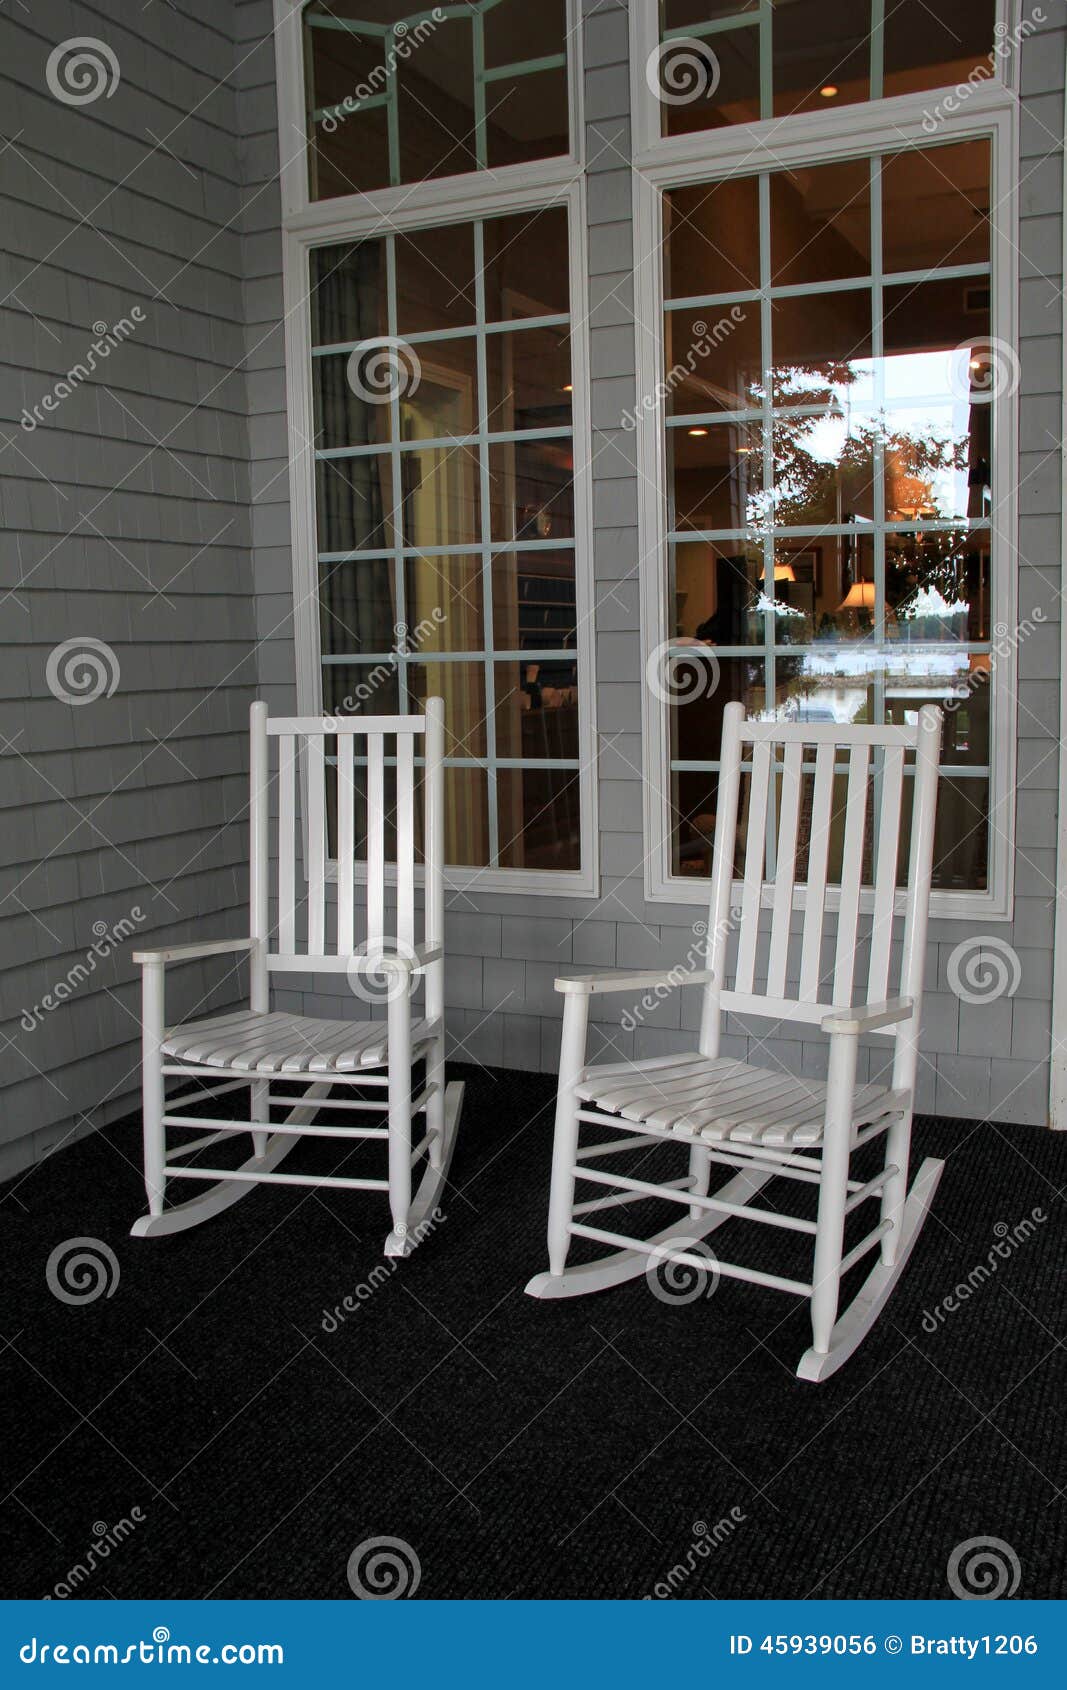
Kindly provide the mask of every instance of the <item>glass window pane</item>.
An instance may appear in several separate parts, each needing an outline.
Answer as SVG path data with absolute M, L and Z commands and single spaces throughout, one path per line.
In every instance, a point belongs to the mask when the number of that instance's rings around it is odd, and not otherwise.
M 820 534 L 807 538 L 792 536 L 776 539 L 774 555 L 774 638 L 779 645 L 805 645 L 817 642 L 830 645 L 870 640 L 876 626 L 875 548 L 873 534 L 861 532 L 839 536 Z
M 536 540 L 572 538 L 574 532 L 571 442 L 564 440 L 522 440 L 490 445 L 488 453 L 491 529 L 493 540 Z
M 322 651 L 328 655 L 392 652 L 397 642 L 397 617 L 394 566 L 388 559 L 367 559 L 319 566 L 319 596 Z
M 723 713 L 726 704 L 734 699 L 743 701 L 748 719 L 761 719 L 767 713 L 766 666 L 764 660 L 734 657 L 706 658 L 697 647 L 678 654 L 668 677 L 668 687 L 683 701 L 671 706 L 671 757 L 673 761 L 704 763 L 716 761 L 720 755 Z
M 664 277 L 664 298 L 679 299 L 742 292 L 760 286 L 758 180 L 755 176 L 736 176 L 720 182 L 673 188 L 664 194 L 666 251 Z
M 395 235 L 395 246 L 398 334 L 405 335 L 473 326 L 477 320 L 473 224 L 454 224 Z
M 567 212 L 560 207 L 485 220 L 483 226 L 486 322 L 507 322 L 521 317 L 566 314 L 569 310 L 569 273 Z
M 885 414 L 884 437 L 887 520 L 894 523 L 964 517 L 987 518 L 989 513 L 991 464 L 985 429 L 988 407 L 969 409 L 962 401 L 947 404 L 932 403 L 908 408 L 894 406 Z M 972 435 L 968 416 L 976 416 L 980 432 Z
M 921 704 L 936 704 L 944 710 L 941 760 L 943 764 L 987 767 L 990 761 L 989 654 L 971 654 L 949 646 L 942 650 L 920 650 L 897 646 L 885 655 L 885 721 L 890 722 L 913 721 Z
M 393 714 L 401 709 L 398 667 L 391 662 L 353 664 L 325 664 L 321 676 L 324 713 L 340 715 L 370 715 Z
M 883 339 L 885 352 L 884 391 L 887 398 L 902 399 L 919 393 L 944 396 L 957 393 L 968 394 L 971 384 L 968 372 L 969 348 L 989 345 L 990 316 L 988 288 L 960 278 L 943 281 L 899 284 L 885 288 Z
M 385 333 L 387 328 L 387 302 L 384 288 L 385 268 L 384 242 L 373 240 L 311 249 L 309 260 L 312 345 L 316 346 L 353 343 Z
M 445 708 L 445 756 L 451 758 L 483 758 L 486 754 L 486 724 L 484 666 L 481 662 L 435 661 L 431 660 L 408 663 L 408 680 L 413 709 L 420 709 L 428 697 L 442 697 Z
M 896 154 L 886 158 L 882 166 L 884 273 L 924 271 L 936 266 L 989 263 L 990 256 L 990 142 L 978 140 Z
M 933 7 L 925 0 L 894 0 L 886 9 L 884 36 L 884 93 L 889 96 L 930 88 L 949 87 L 965 81 L 975 69 L 984 74 L 994 74 L 990 55 L 994 44 L 995 0 L 941 0 Z
M 497 650 L 538 650 L 574 648 L 576 633 L 575 565 L 573 552 L 540 550 L 532 552 L 496 554 L 492 566 L 494 641 Z
M 760 0 L 660 0 L 661 28 L 663 32 L 698 26 L 708 21 L 759 11 Z
M 664 405 L 668 415 L 699 415 L 717 412 L 759 409 L 762 399 L 762 366 L 760 308 L 755 302 L 723 307 L 686 308 L 665 312 L 664 378 Z
M 670 544 L 674 614 L 672 638 L 682 644 L 697 642 L 715 646 L 741 646 L 763 642 L 765 635 L 761 605 L 763 600 L 764 560 L 762 547 L 738 541 L 707 542 L 696 540 Z M 694 666 L 700 671 L 701 658 L 697 650 L 690 666 L 688 653 L 682 652 L 678 659 L 684 668 Z
M 386 44 L 382 36 L 326 27 L 327 6 L 315 4 L 306 8 L 304 33 L 308 91 L 309 193 L 314 200 L 385 187 L 390 183 L 388 116 L 383 94 L 388 82 L 386 71 Z M 359 6 L 362 17 L 373 21 L 374 4 Z M 342 13 L 343 7 L 328 7 Z
M 405 563 L 406 599 L 405 603 L 406 649 L 413 652 L 444 651 L 480 652 L 484 643 L 482 568 L 480 558 L 464 556 L 435 556 L 407 559 Z
M 579 706 L 576 662 L 566 659 L 546 659 L 521 663 L 500 662 L 494 663 L 497 755 L 528 760 L 577 760 L 579 753 Z
M 871 295 L 867 288 L 840 292 L 775 300 L 771 306 L 773 362 L 772 373 L 772 401 L 779 406 L 826 404 L 831 416 L 852 398 L 870 397 L 872 368 Z
M 316 449 L 324 450 L 365 445 L 387 444 L 391 438 L 391 409 L 385 394 L 379 394 L 373 385 L 368 385 L 368 359 L 357 352 L 319 355 L 312 361 L 313 410 Z
M 580 784 L 578 772 L 532 767 L 519 770 L 501 769 L 497 776 L 498 819 L 501 867 L 540 870 L 577 870 L 580 864 Z
M 488 428 L 491 433 L 570 426 L 572 392 L 569 333 L 565 327 L 492 334 L 486 337 L 488 396 Z
M 771 209 L 771 283 L 776 287 L 864 277 L 870 273 L 870 162 L 864 158 L 776 173 L 770 177 Z
M 451 445 L 403 452 L 400 462 L 402 489 L 404 543 L 409 546 L 425 547 L 474 544 L 481 538 L 479 477 L 477 447 Z
M 667 430 L 668 519 L 670 530 L 697 529 L 707 531 L 761 527 L 766 522 L 767 506 L 764 496 L 763 431 L 758 425 L 742 424 L 677 426 Z
M 888 533 L 886 541 L 887 634 L 903 640 L 927 643 L 956 641 L 988 641 L 991 636 L 990 599 L 990 560 L 991 538 L 989 531 L 962 529 L 917 533 Z
M 387 452 L 362 456 L 316 461 L 316 503 L 318 547 L 321 552 L 347 552 L 357 550 L 383 550 L 396 543 L 393 515 L 393 488 L 391 460 Z
M 487 141 L 486 164 L 491 169 L 564 154 L 568 151 L 568 88 L 566 70 L 562 67 L 505 76 L 490 81 L 487 90 Z
M 484 769 L 446 768 L 444 785 L 445 833 L 445 857 L 449 864 L 479 867 L 488 865 L 490 860 L 489 837 L 488 778 Z
M 874 450 L 879 431 L 875 421 L 836 410 L 820 416 L 777 420 L 773 429 L 775 479 L 773 501 L 774 523 L 779 527 L 810 527 L 856 522 L 872 523 L 875 513 L 875 475 Z
M 404 441 L 465 436 L 478 432 L 477 350 L 475 337 L 462 336 L 439 341 L 419 342 L 417 346 L 399 350 L 398 360 L 390 366 L 390 374 L 399 391 L 400 435 Z
M 661 103 L 663 133 L 671 136 L 760 120 L 761 112 L 760 64 L 760 32 L 753 13 L 753 23 L 737 28 L 720 30 L 703 42 L 682 38 L 662 45 L 657 66 Z
M 793 5 L 777 7 L 772 15 L 774 115 L 780 117 L 866 100 L 870 94 L 870 45 L 869 6 L 853 0 L 794 0 Z

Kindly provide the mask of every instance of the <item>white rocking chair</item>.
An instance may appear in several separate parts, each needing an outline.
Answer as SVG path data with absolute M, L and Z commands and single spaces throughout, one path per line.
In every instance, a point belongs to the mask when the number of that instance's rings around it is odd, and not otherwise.
M 836 1371 L 861 1342 L 889 1296 L 914 1246 L 942 1171 L 942 1162 L 927 1158 L 908 1191 L 908 1165 L 933 849 L 942 712 L 924 705 L 914 727 L 841 727 L 745 721 L 743 705 L 731 702 L 724 712 L 706 971 L 583 976 L 555 981 L 565 1001 L 548 1230 L 549 1270 L 527 1284 L 533 1297 L 562 1298 L 608 1289 L 650 1271 L 650 1257 L 799 1294 L 811 1301 L 813 1343 L 798 1367 L 799 1377 L 817 1382 Z M 691 983 L 704 986 L 700 1033 L 692 1053 L 587 1067 L 585 1049 L 590 998 L 602 992 L 639 993 Z M 718 1055 L 723 1011 L 821 1027 L 830 1036 L 828 1079 L 824 1084 Z M 726 1221 L 740 1217 L 812 1235 L 812 1276 L 802 1281 L 715 1259 L 700 1241 Z M 642 1240 L 588 1222 L 596 1212 L 651 1197 L 685 1206 L 686 1219 Z M 614 1153 L 660 1147 L 665 1140 L 689 1146 L 687 1175 L 656 1183 L 591 1165 Z M 743 757 L 752 758 L 736 974 L 733 990 L 724 989 Z M 910 854 L 898 997 L 888 998 L 904 779 L 912 782 Z M 755 1206 L 750 1202 L 768 1181 L 780 1178 L 818 1185 L 817 1220 Z M 883 1032 L 895 1040 L 890 1084 L 856 1084 L 859 1036 Z M 826 994 L 821 963 L 829 849 L 833 838 L 842 856 L 836 941 Z M 865 1005 L 851 1007 L 862 904 L 872 913 Z M 872 1179 L 850 1179 L 851 1153 L 884 1133 L 885 1163 Z M 839 1318 L 839 1287 L 846 1272 L 877 1246 L 880 1258 Z M 881 1206 L 877 1224 L 845 1251 L 845 1223 L 854 1210 L 875 1197 Z M 615 1253 L 582 1266 L 565 1266 L 572 1237 L 617 1246 Z M 757 978 L 757 932 L 762 904 L 771 907 L 769 949 Z M 848 754 L 844 810 L 833 802 L 838 748 Z M 768 806 L 777 802 L 772 863 L 765 876 Z M 708 1195 L 713 1164 L 735 1171 L 715 1196 Z M 576 1204 L 575 1179 L 609 1192 Z M 598 1143 L 578 1148 L 583 1125 L 595 1126 Z M 877 836 L 866 842 L 871 789 Z M 807 873 L 800 888 L 798 838 Z M 914 752 L 914 770 L 905 777 L 907 752 Z M 792 917 L 798 906 L 804 914 L 796 934 Z M 865 857 L 873 885 L 863 890 Z M 606 1128 L 623 1136 L 605 1141 Z
M 143 966 L 143 1107 L 145 1178 L 150 1212 L 132 1227 L 134 1236 L 153 1237 L 183 1231 L 225 1210 L 257 1183 L 388 1191 L 392 1222 L 384 1254 L 404 1257 L 425 1235 L 449 1169 L 463 1093 L 462 1083 L 445 1084 L 443 920 L 443 703 L 429 698 L 423 715 L 269 719 L 265 702 L 251 705 L 250 937 L 140 951 L 134 957 Z M 246 950 L 250 957 L 250 1009 L 167 1028 L 164 1014 L 164 969 L 167 964 Z M 387 1019 L 321 1019 L 270 1011 L 270 976 L 311 973 L 347 974 L 356 992 L 386 1000 Z M 275 1171 L 302 1136 L 388 1141 L 388 1179 L 309 1175 Z M 396 798 L 396 938 L 385 935 L 385 746 L 395 736 Z M 357 947 L 353 868 L 357 860 L 354 741 L 365 741 L 360 762 L 366 770 L 366 939 Z M 424 941 L 415 945 L 415 742 L 422 737 L 424 756 Z M 327 736 L 336 738 L 336 922 L 332 945 L 327 935 Z M 302 945 L 298 936 L 296 878 L 296 776 L 302 758 L 306 776 L 307 919 Z M 246 1086 L 251 1094 L 247 1120 L 210 1119 L 180 1112 L 179 1106 Z M 251 1133 L 254 1153 L 236 1168 L 187 1165 L 185 1158 L 235 1134 Z M 277 932 L 274 947 L 269 920 L 271 742 L 277 744 Z M 388 1125 L 311 1125 L 320 1110 L 381 1114 L 387 1108 Z M 211 1182 L 209 1191 L 170 1208 L 163 1208 L 169 1179 Z M 165 1098 L 165 1081 L 176 1076 L 223 1080 L 214 1086 Z M 411 1001 L 419 975 L 425 977 L 425 1013 L 414 1019 Z M 167 1149 L 167 1128 L 197 1131 L 201 1136 Z M 272 1084 L 305 1082 L 301 1097 L 271 1095 Z M 425 1134 L 412 1146 L 412 1118 L 424 1112 Z M 412 1168 L 427 1159 L 419 1190 L 412 1201 Z M 423 1089 L 414 1097 L 413 1068 L 425 1062 Z M 271 1104 L 288 1108 L 283 1119 L 271 1124 Z

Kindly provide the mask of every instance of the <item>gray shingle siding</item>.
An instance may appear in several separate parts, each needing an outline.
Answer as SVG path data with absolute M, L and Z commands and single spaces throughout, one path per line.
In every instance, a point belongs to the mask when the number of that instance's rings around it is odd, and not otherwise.
M 113 0 L 93 5 L 49 0 L 30 9 L 6 8 L 0 22 L 4 112 L 2 310 L 4 440 L 0 453 L 0 513 L 4 524 L 2 824 L 0 1010 L 3 1016 L 5 1105 L 0 1133 L 0 1175 L 12 1172 L 135 1105 L 139 1080 L 139 984 L 130 953 L 147 936 L 181 939 L 246 930 L 246 710 L 254 689 L 245 334 L 232 19 L 229 8 L 203 4 L 145 11 Z M 112 97 L 78 108 L 50 94 L 44 71 L 53 46 L 75 35 L 104 40 L 118 59 L 121 80 Z M 72 707 L 51 695 L 45 667 L 55 645 L 82 636 L 105 642 L 118 660 L 119 681 L 111 697 Z M 136 306 L 145 318 L 31 433 L 18 422 L 87 352 L 97 324 L 128 319 Z M 232 1001 L 236 983 L 221 966 L 173 973 L 174 1013 Z M 29 1032 L 19 1023 L 74 970 L 69 997 Z M 97 934 L 123 920 L 134 925 L 107 958 L 86 961 Z

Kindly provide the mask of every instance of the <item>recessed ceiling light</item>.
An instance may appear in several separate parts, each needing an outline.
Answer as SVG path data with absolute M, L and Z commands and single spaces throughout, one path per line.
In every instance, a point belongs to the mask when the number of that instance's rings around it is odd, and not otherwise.
M 572 384 L 568 383 L 563 386 L 562 391 L 566 393 L 570 393 L 574 390 Z
M 829 99 L 836 97 L 839 91 L 837 86 L 832 84 L 826 84 L 820 90 L 821 97 Z
M 707 427 L 700 426 L 700 427 L 690 427 L 687 432 L 690 437 L 698 438 L 707 436 L 709 432 Z

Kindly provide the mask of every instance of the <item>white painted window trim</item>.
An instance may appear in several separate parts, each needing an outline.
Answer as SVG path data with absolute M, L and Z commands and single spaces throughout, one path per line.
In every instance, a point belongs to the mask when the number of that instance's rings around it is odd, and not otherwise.
M 283 283 L 297 702 L 299 715 L 322 713 L 321 661 L 315 536 L 314 461 L 308 447 L 313 431 L 311 336 L 306 281 L 310 249 L 318 245 L 561 205 L 568 210 L 569 238 L 575 529 L 574 545 L 579 699 L 579 792 L 582 864 L 577 872 L 446 866 L 446 884 L 455 891 L 589 898 L 600 892 L 597 828 L 595 631 L 594 626 L 591 383 L 581 64 L 580 0 L 567 0 L 569 112 L 573 152 L 568 156 L 317 201 L 308 198 L 301 16 L 304 0 L 274 0 L 282 201 Z
M 657 41 L 656 7 L 631 6 L 631 73 L 634 134 L 634 217 L 639 558 L 641 562 L 642 646 L 644 661 L 668 638 L 664 406 L 656 391 L 662 377 L 661 200 L 665 188 L 769 169 L 826 162 L 851 156 L 985 137 L 992 138 L 992 203 L 991 280 L 996 312 L 990 333 L 1017 347 L 1018 287 L 1018 211 L 1013 190 L 1019 175 L 1018 99 L 1006 81 L 991 81 L 971 91 L 959 112 L 943 120 L 934 135 L 922 123 L 940 96 L 935 90 L 821 112 L 667 139 L 658 138 L 659 105 L 645 81 L 645 64 Z M 1013 914 L 1014 874 L 1016 731 L 1016 666 L 1014 650 L 998 659 L 991 700 L 990 816 L 1000 818 L 990 829 L 988 888 L 984 891 L 933 891 L 932 917 L 973 921 L 1011 920 Z M 645 894 L 648 901 L 693 905 L 704 883 L 671 872 L 669 706 L 659 701 L 642 687 L 642 727 L 648 776 L 644 786 Z M 998 406 L 993 459 L 998 468 L 997 500 L 991 524 L 995 555 L 992 622 L 1017 627 L 1017 405 L 1014 397 Z M 907 892 L 900 890 L 897 908 L 905 909 Z

